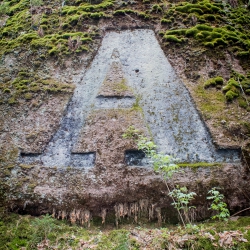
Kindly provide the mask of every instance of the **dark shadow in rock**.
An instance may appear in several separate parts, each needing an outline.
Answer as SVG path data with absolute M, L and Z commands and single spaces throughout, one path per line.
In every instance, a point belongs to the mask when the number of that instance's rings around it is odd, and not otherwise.
M 41 154 L 29 153 L 21 153 L 19 157 L 19 162 L 23 164 L 42 164 L 41 159 Z
M 149 165 L 149 161 L 146 157 L 144 152 L 141 150 L 126 150 L 125 153 L 125 159 L 126 165 L 131 166 L 144 166 Z

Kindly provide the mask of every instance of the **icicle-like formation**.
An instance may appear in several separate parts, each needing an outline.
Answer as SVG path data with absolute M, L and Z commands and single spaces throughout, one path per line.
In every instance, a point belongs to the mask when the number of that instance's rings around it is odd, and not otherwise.
M 119 221 L 120 219 L 125 217 L 126 216 L 129 218 L 134 218 L 134 220 L 137 224 L 139 218 L 142 216 L 148 216 L 149 220 L 151 220 L 157 218 L 158 220 L 158 225 L 161 225 L 162 222 L 161 209 L 160 207 L 157 207 L 157 204 L 150 204 L 148 199 L 142 199 L 137 202 L 127 203 L 118 203 L 114 206 L 116 221 L 116 225 L 118 228 Z
M 60 211 L 62 210 L 57 211 L 53 208 L 52 216 L 53 218 L 62 219 L 68 219 L 72 224 L 76 224 L 77 223 L 86 227 L 90 227 L 91 214 L 89 210 L 85 209 L 84 210 L 78 209 L 73 209 L 73 210 L 68 212 L 65 210 Z M 105 223 L 105 218 L 104 221 Z
M 120 220 L 125 218 L 125 217 L 129 218 L 133 218 L 135 223 L 138 223 L 140 217 L 148 217 L 149 221 L 154 219 L 158 219 L 158 225 L 161 226 L 162 222 L 161 208 L 155 204 L 151 204 L 148 199 L 141 199 L 141 200 L 129 203 L 125 202 L 126 203 L 119 203 L 115 204 L 114 208 L 115 214 L 115 221 L 117 228 Z M 86 227 L 90 227 L 90 221 L 92 216 L 89 210 L 85 209 L 75 209 L 75 208 L 70 211 L 62 210 L 57 211 L 55 208 L 53 208 L 52 215 L 53 218 L 61 219 L 65 219 L 69 220 L 73 224 L 78 224 L 82 225 Z M 105 224 L 108 208 L 102 208 L 99 215 L 102 219 L 102 225 Z
M 104 208 L 101 210 L 102 224 L 105 224 L 106 217 L 107 211 L 108 210 Z

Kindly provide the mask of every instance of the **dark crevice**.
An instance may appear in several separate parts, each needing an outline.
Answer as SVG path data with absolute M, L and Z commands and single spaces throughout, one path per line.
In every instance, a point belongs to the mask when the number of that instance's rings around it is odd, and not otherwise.
M 108 95 L 99 95 L 95 98 L 102 99 L 122 99 L 126 98 L 131 99 L 135 99 L 134 95 L 121 95 L 123 96 L 115 95 L 110 96 Z
M 125 153 L 125 161 L 128 166 L 141 166 L 145 165 L 146 161 L 145 162 L 146 158 L 146 157 L 145 153 L 141 150 L 126 150 Z

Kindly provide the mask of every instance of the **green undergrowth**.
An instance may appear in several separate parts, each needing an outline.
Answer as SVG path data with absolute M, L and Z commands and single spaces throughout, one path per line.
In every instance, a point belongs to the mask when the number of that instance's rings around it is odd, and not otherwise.
M 221 91 L 225 96 L 225 98 L 227 102 L 231 102 L 235 99 L 237 99 L 239 106 L 248 110 L 246 111 L 250 110 L 249 104 L 250 100 L 250 74 L 244 75 L 241 74 L 235 71 L 231 72 L 231 77 L 228 81 L 224 81 L 222 77 L 219 77 L 211 78 L 204 83 L 204 88 L 213 87 L 215 87 Z M 224 86 L 223 82 L 225 82 Z
M 76 32 L 68 32 L 70 33 L 55 34 L 47 35 L 41 38 L 37 37 L 33 39 L 32 40 L 30 44 L 32 49 L 46 48 L 48 52 L 49 55 L 70 54 L 74 51 L 75 52 L 89 51 L 88 50 L 88 46 L 85 45 L 92 41 L 91 37 L 88 33 Z
M 250 14 L 247 8 L 241 2 L 235 9 L 223 1 L 216 2 L 205 0 L 194 3 L 186 2 L 168 3 L 153 1 L 142 1 L 137 4 L 133 1 L 125 2 L 126 1 L 117 2 L 113 0 L 87 1 L 78 0 L 68 1 L 60 2 L 40 1 L 42 6 L 31 6 L 31 2 L 27 0 L 16 1 L 12 0 L 10 1 L 6 0 L 1 4 L 0 11 L 0 18 L 4 16 L 8 16 L 6 23 L 0 26 L 0 42 L 1 50 L 0 55 L 10 52 L 17 48 L 21 48 L 25 47 L 34 51 L 45 48 L 49 55 L 67 55 L 76 52 L 88 51 L 93 40 L 100 35 L 98 25 L 99 19 L 114 19 L 119 16 L 129 15 L 128 19 L 135 23 L 140 20 L 158 22 L 163 25 L 162 29 L 160 33 L 166 43 L 183 43 L 195 40 L 208 49 L 216 47 L 226 48 L 239 57 L 245 57 L 249 56 L 250 44 L 250 35 L 249 31 L 250 25 Z M 69 46 L 68 38 L 64 38 L 68 33 L 74 41 L 73 44 L 78 46 Z M 77 43 L 76 37 L 81 40 L 81 44 Z
M 44 49 L 50 56 L 59 55 L 66 55 L 81 52 L 88 51 L 93 39 L 96 35 L 94 31 L 84 32 L 79 29 L 72 29 L 76 20 L 79 21 L 83 21 L 85 16 L 88 18 L 98 18 L 98 16 L 104 16 L 104 13 L 83 12 L 77 16 L 73 15 L 68 16 L 63 14 L 63 8 L 54 8 L 53 6 L 44 4 L 32 12 L 30 6 L 30 1 L 24 0 L 19 2 L 11 1 L 4 1 L 8 6 L 5 16 L 8 17 L 4 25 L 0 25 L 0 42 L 1 50 L 0 55 L 1 55 L 11 52 L 16 49 L 21 49 L 31 50 L 34 52 Z M 58 7 L 60 6 L 58 2 Z
M 230 26 L 224 26 L 216 28 L 208 24 L 198 24 L 188 29 L 181 29 L 166 31 L 163 36 L 163 40 L 170 41 L 169 36 L 176 37 L 177 40 L 172 39 L 171 41 L 176 42 L 183 42 L 190 38 L 194 39 L 206 47 L 210 47 L 212 48 L 216 46 L 227 47 L 231 46 L 231 50 L 234 50 L 236 55 L 242 55 L 246 56 L 249 55 L 250 44 L 249 40 L 250 34 L 246 34 L 235 29 Z
M 217 89 L 213 88 L 205 89 L 203 84 L 198 84 L 195 90 L 195 94 L 198 98 L 200 100 L 199 103 L 199 107 L 203 114 L 205 119 L 208 119 L 212 117 L 210 116 L 217 115 L 221 116 L 221 114 L 226 106 L 226 100 L 225 96 L 222 91 L 218 91 Z
M 42 92 L 54 94 L 59 93 L 72 93 L 74 89 L 74 86 L 70 84 L 61 83 L 56 80 L 52 79 L 41 79 L 37 74 L 30 73 L 26 70 L 20 70 L 16 78 L 0 85 L 0 91 L 1 103 L 6 103 L 13 104 L 17 103 L 19 98 L 29 100 L 33 99 L 38 94 Z
M 165 13 L 160 23 L 167 25 L 168 29 L 165 31 L 159 31 L 165 41 L 170 42 L 182 43 L 188 41 L 192 42 L 194 40 L 208 49 L 216 47 L 225 48 L 232 52 L 237 56 L 242 57 L 249 55 L 250 45 L 250 34 L 249 30 L 250 16 L 250 12 L 245 7 L 241 6 L 234 8 L 223 2 L 214 2 L 206 0 L 196 3 L 182 2 L 175 4 L 170 4 L 170 8 Z M 184 24 L 185 28 L 177 28 L 181 22 Z
M 114 249 L 131 249 L 135 250 L 144 249 L 168 249 L 172 247 L 171 249 L 202 249 L 206 250 L 217 249 L 238 249 L 247 250 L 250 246 L 250 217 L 242 217 L 235 221 L 219 222 L 221 221 L 198 223 L 197 225 L 189 226 L 185 229 L 179 226 L 167 225 L 161 228 L 157 228 L 154 224 L 146 224 L 140 225 L 132 224 L 121 226 L 121 229 L 116 229 L 111 225 L 99 226 L 91 225 L 89 229 L 76 225 L 71 225 L 65 221 L 61 221 L 54 219 L 48 215 L 39 217 L 25 216 L 14 214 L 3 214 L 0 219 L 0 249 L 9 249 L 13 250 L 22 249 L 54 249 Z
M 36 52 L 42 49 L 50 56 L 66 56 L 75 53 L 88 52 L 94 39 L 100 36 L 98 25 L 99 20 L 103 18 L 112 18 L 121 15 L 128 15 L 132 14 L 141 19 L 150 19 L 150 11 L 146 12 L 134 9 L 127 9 L 123 6 L 115 5 L 115 0 L 93 1 L 67 1 L 63 2 L 63 7 L 60 1 L 54 3 L 47 1 L 41 1 L 41 6 L 31 6 L 31 2 L 27 0 L 17 1 L 10 1 L 6 0 L 0 5 L 0 45 L 1 47 L 0 56 L 17 50 L 24 49 L 28 51 Z M 152 8 L 153 11 L 160 11 L 155 5 Z M 3 18 L 3 25 L 1 22 Z
M 91 4 L 91 2 L 88 2 L 84 1 L 81 3 L 78 2 L 78 6 L 77 4 L 75 1 L 68 1 L 64 7 L 62 9 L 62 15 L 79 14 L 80 14 L 83 12 L 92 12 L 90 13 L 102 11 L 107 9 L 113 6 L 114 5 L 114 1 L 112 0 L 103 0 L 105 1 L 100 1 L 100 3 L 98 4 Z M 75 6 L 76 4 L 77 6 Z

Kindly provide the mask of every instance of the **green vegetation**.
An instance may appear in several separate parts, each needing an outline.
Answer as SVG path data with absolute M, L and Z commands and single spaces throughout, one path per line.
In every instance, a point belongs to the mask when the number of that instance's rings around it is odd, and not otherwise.
M 165 35 L 164 38 L 166 41 L 175 42 L 180 43 L 184 41 L 184 38 L 179 39 L 177 36 L 173 35 Z
M 207 88 L 211 86 L 213 87 L 217 87 L 218 85 L 220 88 L 222 84 L 223 86 L 223 78 L 219 76 L 218 77 L 212 78 L 206 81 L 204 85 L 204 88 Z
M 0 5 L 0 17 L 3 16 L 3 15 L 8 13 L 9 7 L 9 3 L 5 2 L 2 2 Z
M 34 51 L 39 50 L 42 48 L 46 49 L 48 54 L 52 56 L 65 55 L 75 52 L 67 48 L 67 42 L 61 36 L 65 33 L 69 32 L 76 33 L 83 31 L 82 24 L 87 23 L 95 29 L 86 29 L 81 38 L 88 36 L 87 40 L 82 41 L 84 44 L 76 52 L 88 51 L 91 44 L 97 33 L 99 20 L 103 18 L 107 19 L 121 15 L 128 15 L 131 20 L 141 19 L 146 20 L 155 20 L 167 26 L 167 31 L 160 31 L 166 41 L 176 43 L 185 42 L 192 38 L 207 48 L 221 46 L 229 48 L 234 51 L 235 55 L 242 57 L 249 55 L 249 40 L 250 36 L 248 31 L 250 20 L 249 12 L 244 7 L 232 8 L 228 5 L 218 2 L 212 2 L 208 0 L 204 0 L 197 3 L 181 2 L 173 4 L 169 4 L 168 9 L 164 3 L 152 3 L 148 5 L 147 1 L 143 1 L 145 8 L 140 8 L 131 2 L 120 5 L 112 0 L 106 0 L 93 2 L 75 0 L 71 1 L 65 1 L 63 5 L 60 1 L 51 5 L 45 1 L 39 0 L 34 0 L 30 1 L 24 0 L 18 1 L 9 1 L 5 0 L 0 7 L 0 16 L 5 14 L 9 16 L 5 25 L 0 28 L 1 40 L 0 44 L 3 49 L 1 53 L 8 53 L 17 48 L 25 47 Z M 188 27 L 182 29 L 176 28 L 179 21 L 183 22 Z M 33 6 L 33 11 L 30 10 L 30 6 Z M 96 19 L 96 23 L 91 22 Z M 37 9 L 41 7 L 42 11 Z M 28 45 L 31 41 L 31 47 Z
M 86 4 L 85 9 L 82 5 L 81 8 L 69 6 L 65 6 L 62 11 L 63 16 L 62 17 L 58 11 L 52 11 L 51 6 L 46 6 L 46 11 L 33 14 L 29 9 L 31 5 L 34 9 L 45 4 L 40 0 L 34 0 L 30 2 L 23 0 L 14 5 L 12 0 L 1 4 L 0 13 L 5 13 L 9 16 L 5 25 L 0 26 L 0 36 L 1 40 L 0 42 L 1 50 L 0 55 L 1 55 L 11 52 L 15 49 L 26 48 L 27 50 L 31 49 L 34 53 L 39 50 L 45 50 L 50 56 L 55 56 L 67 55 L 76 52 L 81 52 L 88 51 L 95 33 L 90 32 L 72 31 L 72 26 L 76 25 L 78 21 L 81 21 L 85 18 L 99 18 L 104 16 L 104 13 L 100 12 L 93 13 L 93 11 L 84 13 L 87 11 L 87 6 L 91 6 L 90 4 Z M 76 43 L 77 37 L 80 39 L 81 43 L 78 43 L 77 48 L 73 49 L 70 47 L 68 39 L 71 38 L 73 43 Z M 77 8 L 80 14 L 72 15 L 72 11 L 69 17 L 64 11 L 71 12 L 66 8 Z M 96 9 L 101 9 L 111 5 L 102 3 L 100 6 L 96 6 Z M 10 8 L 6 7 L 10 1 Z
M 232 31 L 229 27 L 225 26 L 226 27 L 215 28 L 209 25 L 203 24 L 197 24 L 197 25 L 188 29 L 183 29 L 181 33 L 179 31 L 181 30 L 178 30 L 166 31 L 164 38 L 168 36 L 169 35 L 178 35 L 179 39 L 190 38 L 192 38 L 196 40 L 201 44 L 207 47 L 211 47 L 220 46 L 225 47 L 236 44 L 241 47 L 244 51 L 250 49 L 250 45 L 248 42 L 250 36 L 247 36 L 243 33 L 239 31 Z
M 223 88 L 223 93 L 224 91 L 227 100 L 230 101 L 238 97 L 243 97 L 245 100 L 245 104 L 243 99 L 241 99 L 241 105 L 239 106 L 243 107 L 248 108 L 248 102 L 250 98 L 246 96 L 250 94 L 250 77 L 249 75 L 245 76 L 236 72 L 233 72 L 231 76 L 231 77 L 227 83 Z
M 189 217 L 189 212 L 191 209 L 195 209 L 195 207 L 194 206 L 190 206 L 189 204 L 194 198 L 194 196 L 198 195 L 194 192 L 188 192 L 188 189 L 185 187 L 180 187 L 178 184 L 168 195 L 174 199 L 174 201 L 172 204 L 178 211 L 183 212 L 185 221 L 185 223 L 191 224 L 191 221 Z
M 30 3 L 32 7 L 35 7 L 40 6 L 44 4 L 42 0 L 30 0 Z
M 168 182 L 170 181 L 174 174 L 180 172 L 180 166 L 174 163 L 176 161 L 173 157 L 161 153 L 157 153 L 157 146 L 150 140 L 142 135 L 134 126 L 130 126 L 123 135 L 123 138 L 130 138 L 134 139 L 137 144 L 138 150 L 142 150 L 149 159 L 155 172 L 159 173 L 163 179 L 165 184 L 168 191 L 168 195 L 172 198 L 173 202 L 172 204 L 176 209 L 178 213 L 180 219 L 182 223 L 185 228 L 194 226 L 191 224 L 190 211 L 191 209 L 195 210 L 195 207 L 188 204 L 194 199 L 197 194 L 194 192 L 189 192 L 187 188 L 176 185 L 172 190 Z M 210 196 L 206 198 L 212 200 L 211 209 L 215 210 L 220 213 L 212 217 L 213 219 L 218 218 L 226 218 L 230 216 L 227 206 L 223 201 L 224 196 L 217 191 L 216 188 L 212 188 L 208 193 Z M 210 165 L 212 164 L 207 163 L 207 166 Z
M 114 85 L 114 91 L 118 93 L 119 94 L 126 91 L 132 91 L 131 88 L 130 89 L 126 83 L 126 81 L 124 78 L 122 81 L 117 84 Z
M 20 70 L 18 75 L 13 81 L 9 81 L 1 85 L 0 86 L 0 92 L 1 102 L 8 102 L 9 104 L 13 104 L 17 102 L 21 98 L 28 100 L 30 100 L 39 93 L 43 92 L 55 94 L 60 93 L 72 93 L 74 89 L 74 86 L 70 84 L 61 83 L 55 80 L 51 79 L 40 79 L 39 76 L 28 73 L 29 72 L 25 70 Z
M 207 197 L 208 200 L 212 200 L 212 203 L 210 209 L 217 211 L 217 214 L 213 216 L 212 215 L 212 219 L 226 220 L 230 215 L 229 211 L 225 202 L 223 202 L 224 196 L 224 195 L 219 192 L 218 189 L 219 188 L 212 188 L 208 193 L 210 196 Z
M 85 229 L 78 227 L 70 226 L 63 222 L 52 218 L 51 216 L 47 215 L 40 218 L 34 218 L 30 216 L 21 216 L 14 214 L 10 214 L 12 215 L 3 216 L 0 221 L 0 240 L 1 244 L 0 249 L 20 249 L 24 247 L 27 249 L 36 249 L 39 243 L 42 245 L 46 246 L 46 244 L 52 245 L 56 244 L 60 249 L 65 249 L 70 246 L 75 247 L 79 242 L 80 238 L 83 240 L 88 240 L 88 233 Z
M 238 98 L 239 106 L 248 110 L 249 110 L 249 106 L 250 96 L 249 98 L 250 90 L 250 77 L 248 74 L 247 76 L 240 74 L 237 72 L 233 71 L 230 78 L 223 87 L 222 86 L 224 81 L 222 77 L 219 77 L 211 78 L 204 83 L 204 88 L 213 87 L 220 89 L 222 88 L 222 91 L 225 95 L 225 97 L 226 101 L 230 102 L 237 98 Z
M 179 42 L 179 40 L 185 41 L 190 40 L 190 42 L 194 41 L 208 48 L 218 47 L 222 48 L 226 48 L 234 52 L 236 56 L 242 57 L 249 55 L 250 46 L 249 41 L 250 35 L 249 30 L 250 16 L 249 11 L 242 7 L 239 7 L 234 9 L 229 6 L 222 3 L 217 3 L 206 0 L 197 3 L 181 2 L 171 6 L 165 13 L 162 22 L 169 25 L 172 29 L 161 33 L 165 38 L 169 35 L 173 35 L 177 36 L 177 39 L 173 39 L 172 42 Z M 178 29 L 171 27 L 174 20 L 177 21 L 179 16 L 181 16 L 184 22 L 188 27 L 184 29 Z M 164 20 L 168 20 L 165 23 Z
M 44 60 L 66 58 L 70 55 L 76 56 L 82 53 L 92 53 L 95 49 L 94 44 L 102 32 L 104 21 L 115 21 L 123 18 L 131 21 L 130 25 L 137 27 L 147 27 L 161 24 L 159 33 L 162 37 L 166 47 L 172 47 L 175 55 L 181 54 L 175 48 L 184 48 L 185 53 L 184 57 L 191 60 L 187 50 L 199 55 L 194 59 L 201 63 L 205 54 L 216 66 L 222 56 L 226 54 L 239 60 L 240 64 L 245 72 L 249 71 L 250 39 L 250 14 L 249 9 L 245 7 L 246 1 L 239 1 L 237 6 L 230 6 L 224 1 L 211 1 L 207 0 L 192 2 L 160 2 L 144 0 L 139 3 L 108 0 L 100 1 L 66 0 L 63 7 L 61 1 L 23 0 L 3 0 L 0 5 L 0 57 L 3 62 L 7 54 L 12 53 L 18 58 L 28 61 L 32 58 L 37 58 L 32 63 L 32 67 L 29 75 L 27 69 L 17 72 L 10 72 L 12 78 L 2 80 L 0 87 L 0 103 L 16 104 L 21 98 L 28 103 L 42 93 L 46 94 L 71 93 L 74 88 L 70 85 L 61 83 L 52 79 L 42 79 L 36 74 L 34 69 L 42 64 Z M 55 220 L 48 216 L 35 219 L 27 216 L 8 215 L 0 221 L 0 249 L 20 249 L 24 247 L 35 249 L 40 242 L 44 248 L 47 243 L 52 248 L 56 246 L 60 249 L 94 248 L 99 249 L 134 249 L 145 248 L 144 239 L 145 233 L 148 237 L 151 249 L 169 248 L 173 245 L 177 248 L 190 249 L 192 244 L 195 249 L 250 249 L 249 243 L 242 239 L 250 239 L 249 227 L 250 218 L 243 218 L 238 221 L 204 225 L 199 225 L 200 233 L 192 229 L 183 230 L 179 228 L 155 230 L 137 229 L 139 237 L 135 237 L 134 231 L 125 229 L 108 232 L 90 231 Z M 199 99 L 198 106 L 206 119 L 214 119 L 217 125 L 224 117 L 226 122 L 237 121 L 242 122 L 238 116 L 240 107 L 249 112 L 250 75 L 233 72 L 230 77 L 214 77 L 205 82 L 197 83 L 194 93 Z M 14 149 L 0 155 L 0 163 L 4 168 L 3 175 L 8 177 L 17 157 L 18 150 Z M 171 158 L 158 155 L 154 161 L 156 171 L 169 170 L 169 175 L 177 170 L 175 163 L 170 170 L 168 162 L 173 163 Z M 210 167 L 221 165 L 216 163 L 181 163 L 179 167 Z M 141 145 L 143 150 L 154 150 L 154 145 L 145 141 Z M 229 235 L 233 240 L 227 246 L 224 240 Z M 124 91 L 125 87 L 121 84 L 117 90 Z M 133 109 L 140 109 L 137 101 Z M 33 166 L 22 165 L 23 170 Z M 196 73 L 187 66 L 187 71 Z M 234 235 L 229 230 L 237 230 Z M 231 116 L 224 113 L 229 113 L 235 111 Z M 227 231 L 227 235 L 221 232 Z
M 178 163 L 178 166 L 181 167 L 188 167 L 192 168 L 207 167 L 211 167 L 220 166 L 223 164 L 219 163 L 213 163 L 203 162 L 199 162 L 197 163 Z
M 159 229 L 154 227 L 154 225 L 143 225 L 139 226 L 133 225 L 117 230 L 111 228 L 107 229 L 92 226 L 89 230 L 76 225 L 70 225 L 64 221 L 59 221 L 47 215 L 37 218 L 30 216 L 24 216 L 13 214 L 3 214 L 0 219 L 0 250 L 11 249 L 20 249 L 24 248 L 28 250 L 40 248 L 49 249 L 114 249 L 128 249 L 137 250 L 147 247 L 147 249 L 166 249 L 170 246 L 180 249 L 202 249 L 207 250 L 214 249 L 236 249 L 247 250 L 250 246 L 250 231 L 249 229 L 250 217 L 243 217 L 235 221 L 223 221 L 200 223 L 193 227 L 185 229 L 178 226 L 168 225 L 164 228 Z M 146 241 L 141 239 L 147 239 Z
M 202 113 L 206 119 L 217 117 L 221 119 L 222 114 L 226 106 L 226 99 L 224 94 L 216 89 L 212 88 L 206 89 L 204 89 L 204 84 L 202 83 L 197 86 L 195 90 L 195 93 L 198 98 L 199 102 L 199 107 Z

